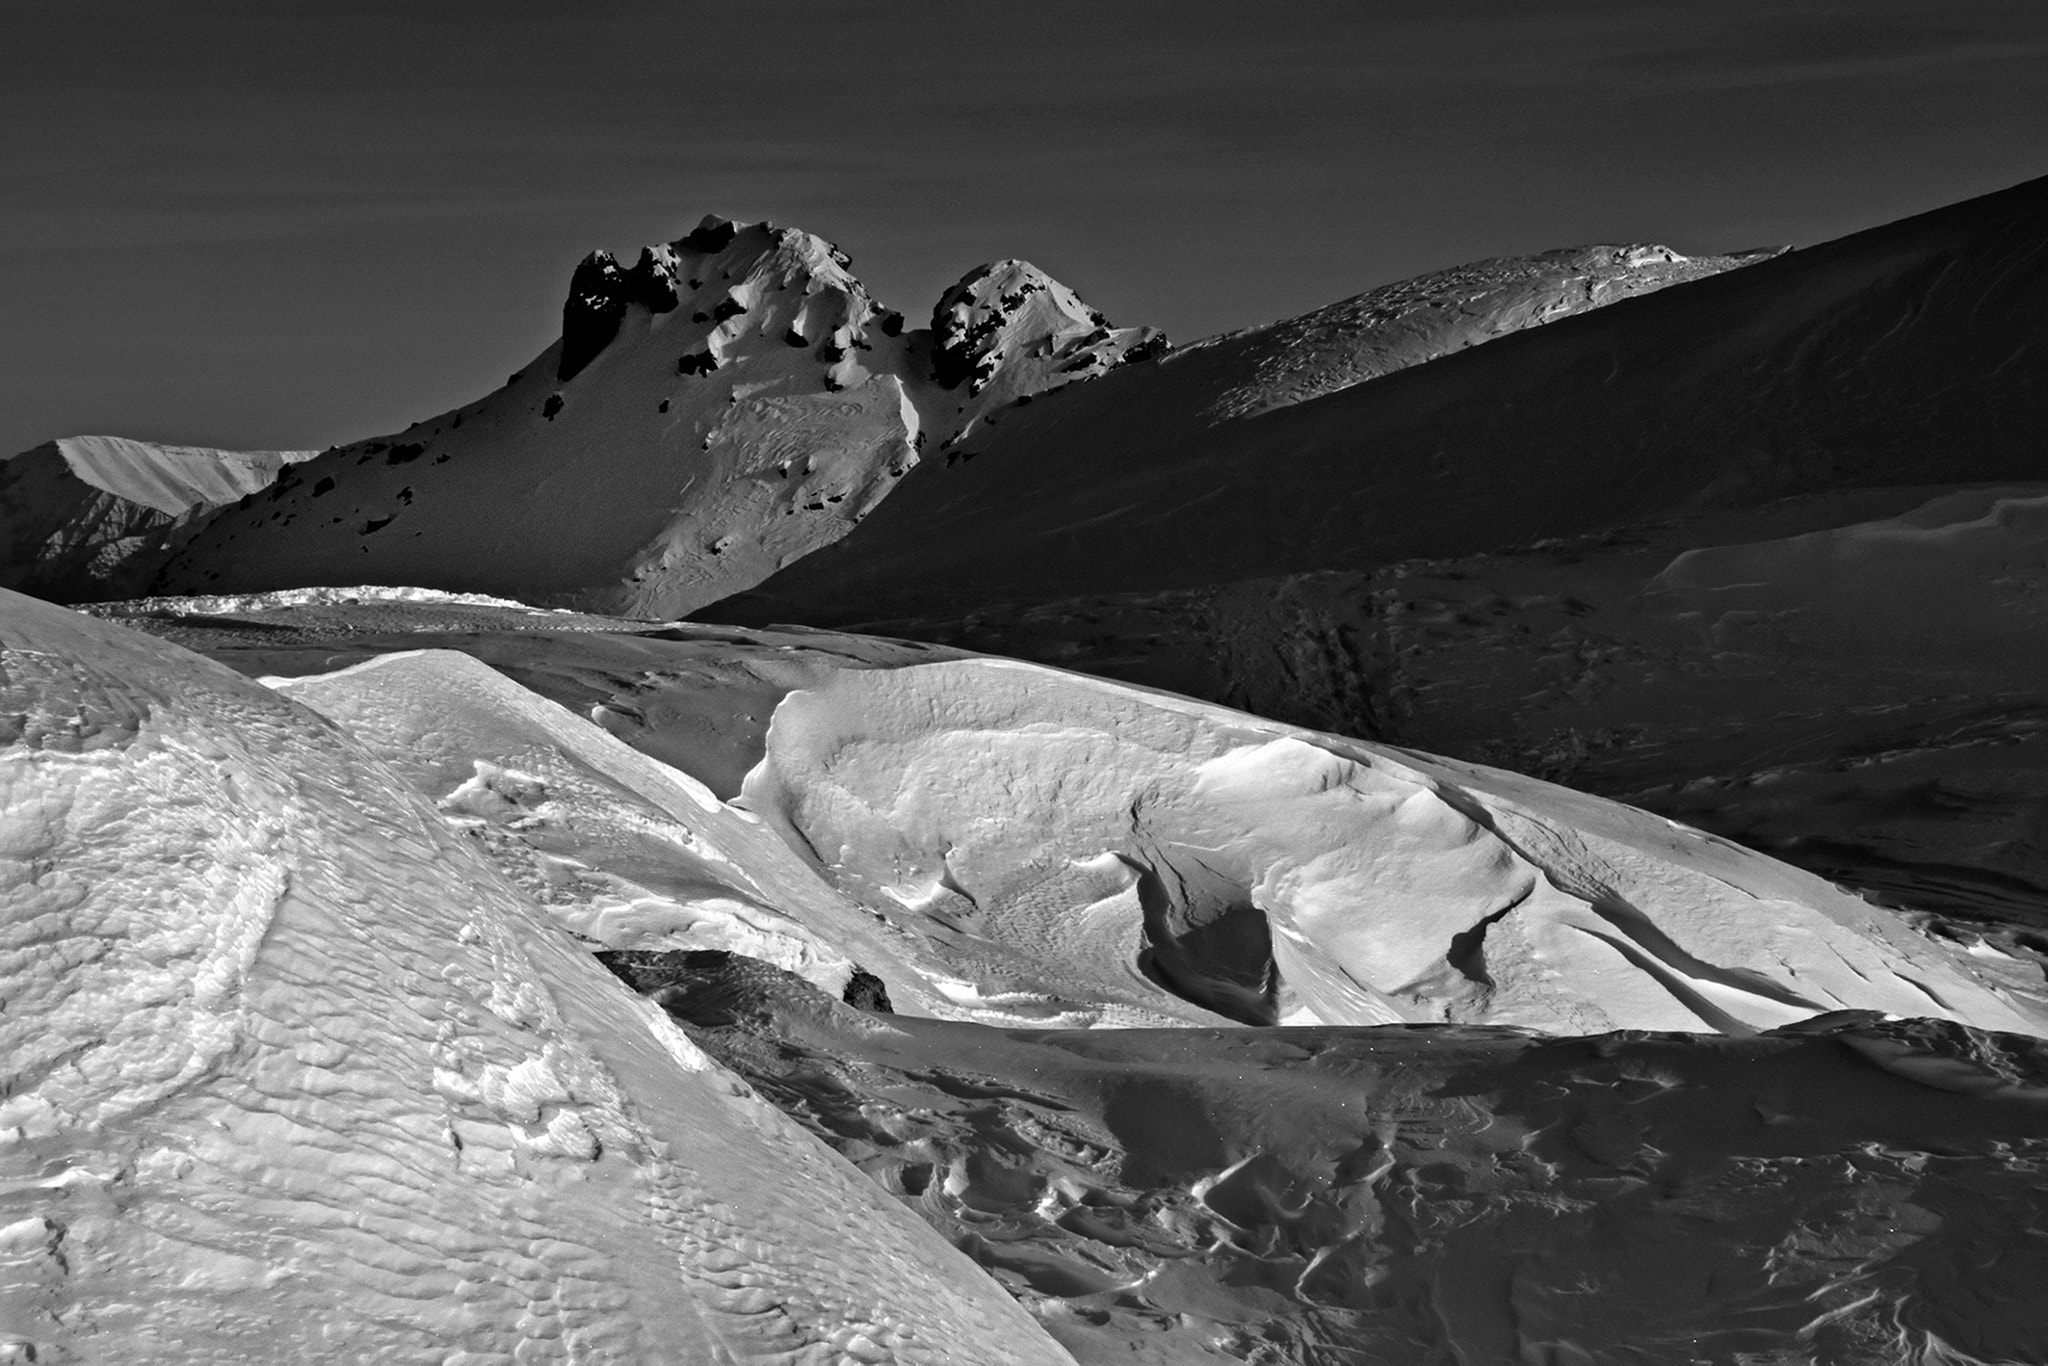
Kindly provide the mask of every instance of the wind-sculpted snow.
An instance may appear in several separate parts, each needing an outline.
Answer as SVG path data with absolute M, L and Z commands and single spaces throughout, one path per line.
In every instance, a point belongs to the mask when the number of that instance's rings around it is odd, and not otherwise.
M 170 552 L 194 532 L 205 514 L 269 485 L 286 466 L 312 458 L 316 451 L 231 451 L 161 444 L 107 436 L 78 436 L 58 439 L 0 462 L 0 585 L 55 597 L 88 598 L 115 595 L 144 586 Z
M 328 718 L 386 761 L 562 926 L 596 946 L 638 950 L 724 949 L 775 964 L 839 995 L 859 965 L 885 975 L 910 1009 L 933 997 L 875 929 L 871 918 L 826 884 L 757 818 L 727 806 L 693 777 L 636 751 L 598 726 L 529 691 L 466 654 L 439 650 L 386 654 L 336 673 L 265 681 Z
M 37 1361 L 533 1360 L 1054 1362 L 1066 1358 L 980 1274 L 772 1110 L 646 1006 L 632 1000 L 383 763 L 304 709 L 178 648 L 9 594 L 0 621 L 0 886 L 0 1351 Z
M 1961 952 L 1816 879 L 1685 827 L 1529 779 L 1295 730 L 1216 708 L 1007 662 L 974 660 L 839 675 L 780 703 L 743 802 L 773 819 L 833 883 L 955 964 L 963 1000 L 1019 1003 L 1063 1024 L 1116 1022 L 1132 1010 L 1172 1011 L 1180 1000 L 1246 1023 L 1491 1023 L 1575 1034 L 1627 1027 L 1749 1033 L 1845 1008 L 1934 1016 L 2023 1033 L 2048 1033 L 2048 1006 Z

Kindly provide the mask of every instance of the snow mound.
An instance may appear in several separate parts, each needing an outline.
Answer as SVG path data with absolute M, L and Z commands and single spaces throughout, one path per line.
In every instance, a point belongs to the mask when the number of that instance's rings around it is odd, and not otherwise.
M 616 984 L 381 763 L 303 708 L 177 647 L 4 593 L 0 810 L 0 1060 L 0 1347 L 28 1360 L 441 1360 L 455 1346 L 476 1357 L 702 1361 L 1063 1361 L 1064 1355 L 982 1275 Z M 818 1233 L 859 1229 L 857 1257 Z
M 770 962 L 838 996 L 853 978 L 855 959 L 897 984 L 910 1010 L 930 997 L 861 911 L 825 883 L 759 821 L 727 807 L 699 781 L 635 750 L 589 720 L 533 693 L 468 655 L 446 650 L 389 653 L 335 673 L 261 681 L 330 719 L 389 764 L 566 929 L 597 946 L 638 950 L 725 950 Z
M 742 798 L 812 856 L 825 879 L 959 967 L 962 997 L 1042 996 L 1071 1009 L 1173 1010 L 1177 1001 L 1250 1024 L 1486 1023 L 1574 1034 L 1634 1028 L 1745 1034 L 1848 1008 L 1936 1016 L 2018 1033 L 2048 1034 L 2048 1007 L 2013 995 L 1965 955 L 1818 879 L 1685 827 L 1534 780 L 1293 729 L 1210 706 L 1005 661 L 971 660 L 840 675 L 782 701 Z

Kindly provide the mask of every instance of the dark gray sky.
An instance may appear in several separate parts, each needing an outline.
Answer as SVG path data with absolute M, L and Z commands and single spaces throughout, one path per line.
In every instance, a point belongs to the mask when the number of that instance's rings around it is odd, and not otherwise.
M 2039 0 L 1298 0 L 1023 0 L 1002 6 L 962 0 L 668 0 L 412 0 L 375 2 L 5 0 L 0 58 L 0 453 L 79 431 L 243 447 L 318 445 L 394 429 L 487 392 L 552 338 L 571 267 L 592 246 L 624 251 L 678 235 L 707 212 L 796 224 L 840 243 L 877 297 L 917 318 L 970 265 L 1007 255 L 1031 258 L 1121 323 L 1153 323 L 1184 339 L 1285 316 L 1394 279 L 1465 260 L 1590 241 L 1655 240 L 1697 251 L 1819 240 L 2048 172 L 2048 5 Z

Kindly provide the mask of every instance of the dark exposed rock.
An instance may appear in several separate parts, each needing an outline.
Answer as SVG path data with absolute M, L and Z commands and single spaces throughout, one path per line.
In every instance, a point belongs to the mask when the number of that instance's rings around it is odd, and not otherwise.
M 876 1013 L 893 1013 L 893 1008 L 885 985 L 880 978 L 862 968 L 857 967 L 842 994 L 842 1001 L 856 1008 Z
M 635 304 L 657 314 L 676 309 L 681 300 L 674 269 L 667 256 L 645 247 L 632 269 L 624 269 L 607 251 L 594 251 L 577 266 L 564 307 L 562 345 L 557 377 L 564 382 L 583 370 L 616 336 L 627 309 Z
M 643 248 L 639 258 L 629 275 L 628 282 L 632 290 L 631 299 L 654 313 L 672 312 L 680 303 L 680 292 L 673 266 L 667 254 L 657 256 L 652 248 Z
M 576 267 L 563 313 L 562 343 L 557 379 L 567 381 L 585 368 L 614 339 L 625 312 L 630 289 L 624 272 L 609 252 L 594 251 Z
M 708 254 L 722 251 L 732 243 L 737 233 L 737 226 L 732 221 L 708 217 L 684 239 L 692 249 Z

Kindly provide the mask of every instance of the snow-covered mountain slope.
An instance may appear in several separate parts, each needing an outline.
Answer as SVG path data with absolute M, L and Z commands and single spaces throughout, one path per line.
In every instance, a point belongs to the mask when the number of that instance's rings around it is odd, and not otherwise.
M 2041 1042 L 1937 1024 L 1849 1017 L 1741 1040 L 1632 1034 L 1556 1042 L 1464 1027 L 1412 1030 L 998 1031 L 906 1020 L 889 1030 L 761 966 L 704 955 L 678 963 L 620 964 L 701 1042 L 1003 1280 L 1083 1363 L 1624 1362 L 1976 1363 L 2038 1361 L 2048 1352 L 2048 1316 L 2035 1289 L 2047 1271 L 2048 1051 Z
M 683 239 L 645 252 L 630 269 L 599 252 L 578 267 L 564 314 L 563 337 L 493 395 L 388 438 L 339 448 L 216 518 L 166 567 L 161 581 L 189 592 L 377 582 L 503 593 L 527 601 L 664 615 L 757 578 L 844 533 L 916 462 L 921 426 L 903 379 L 914 370 L 898 318 L 879 309 L 828 242 L 794 230 L 709 220 Z
M 385 765 L 309 711 L 177 647 L 8 593 L 0 595 L 0 843 L 0 1066 L 0 1348 L 19 1361 L 172 1361 L 585 1359 L 760 1362 L 1061 1361 L 1067 1356 L 979 1272 L 619 986 Z
M 1480 261 L 1384 286 L 1288 320 L 1202 343 L 1250 374 L 1221 392 L 1208 411 L 1218 418 L 1249 416 L 1302 402 L 1521 330 L 1768 258 L 1779 251 L 1763 250 L 1727 256 L 1686 256 L 1660 244 L 1604 244 Z
M 168 553 L 196 530 L 206 513 L 270 485 L 284 467 L 312 458 L 316 451 L 234 451 L 166 445 L 107 435 L 60 438 L 0 462 L 0 586 L 48 597 L 73 600 L 119 596 L 145 587 Z
M 1747 258 L 1684 258 L 1662 247 L 1598 247 L 1478 264 L 1375 291 L 1304 317 L 1201 344 L 1176 365 L 1147 365 L 1170 351 L 1164 335 L 1145 327 L 1119 328 L 1031 263 L 1009 259 L 971 271 L 937 301 L 929 329 L 912 330 L 871 300 L 834 247 L 801 231 L 709 219 L 684 239 L 644 250 L 631 267 L 600 251 L 578 266 L 565 306 L 562 340 L 490 397 L 391 437 L 342 448 L 216 517 L 162 573 L 161 585 L 184 593 L 381 582 L 509 594 L 526 600 L 656 617 L 677 615 L 742 590 L 850 531 L 918 464 L 920 450 L 973 460 L 1000 426 L 1037 430 L 1027 405 L 1053 400 L 1088 419 L 1083 444 L 1103 448 L 1134 424 L 1154 446 L 1586 308 L 1727 268 Z M 1076 404 L 1080 383 L 1113 374 L 1121 381 L 1101 400 Z
M 1337 391 L 1521 330 L 1768 257 L 1772 252 L 1692 258 L 1658 245 L 1605 245 L 1478 262 L 1387 285 L 1297 317 L 1204 340 L 1173 353 L 1157 335 L 1112 333 L 1100 325 L 1088 336 L 1113 356 L 1072 356 L 1058 345 L 1012 346 L 984 395 L 957 410 L 955 433 L 938 445 L 947 467 L 989 455 L 1027 461 L 1056 446 L 1120 460 L 1124 451 L 1167 452 L 1247 417 Z M 1046 300 L 1040 307 L 1075 333 L 1089 315 L 1071 305 L 1057 309 L 1046 294 L 1031 293 L 1029 267 L 1007 262 L 971 276 L 941 303 L 934 329 L 945 332 L 950 299 L 970 286 L 1003 291 L 1000 298 Z M 1104 375 L 1102 384 L 1055 395 L 1056 384 L 1043 384 L 1026 393 L 1016 380 Z M 1001 339 L 992 318 L 979 328 Z
M 1185 405 L 1136 402 L 1144 377 L 1131 370 L 1001 415 L 999 424 L 902 487 L 851 538 L 792 567 L 708 615 L 723 620 L 849 624 L 1077 595 L 1155 591 L 1312 570 L 1363 570 L 1413 557 L 1467 554 L 1801 492 L 1902 483 L 2020 480 L 2040 477 L 2038 433 L 2048 422 L 2040 324 L 2048 306 L 2048 179 L 1556 321 L 1257 417 L 1192 429 L 1171 420 Z M 1160 376 L 1203 363 L 1193 346 L 1157 366 Z
M 993 1022 L 1061 1024 L 1489 1022 L 1576 1034 L 1618 1027 L 1750 1032 L 1844 1007 L 1947 1016 L 2020 1033 L 2048 1031 L 2039 965 L 2026 954 L 1932 936 L 1796 870 L 1646 814 L 1510 774 L 1283 726 L 1226 709 L 1007 661 L 858 648 L 844 637 L 785 637 L 783 673 L 765 673 L 763 642 L 711 628 L 669 628 L 626 639 L 611 633 L 431 634 L 434 645 L 471 650 L 574 708 L 546 711 L 550 738 L 489 716 L 538 717 L 531 696 L 438 654 L 304 678 L 364 648 L 333 623 L 290 645 L 291 606 L 181 625 L 161 606 L 152 622 L 247 668 L 303 675 L 286 686 L 361 733 L 467 829 L 494 819 L 517 875 L 535 859 L 556 873 L 558 915 L 590 934 L 610 909 L 616 931 L 714 948 L 746 927 L 829 988 L 836 960 L 804 961 L 805 935 L 759 913 L 774 909 L 882 978 L 915 1011 Z M 583 714 L 684 771 L 747 775 L 722 814 L 686 796 L 629 797 L 586 776 L 594 762 L 623 762 Z M 710 732 L 703 717 L 744 712 L 744 734 Z M 786 844 L 763 855 L 751 817 L 768 820 Z M 629 824 L 661 838 L 606 836 Z M 373 634 L 387 649 L 426 641 Z
M 1097 374 L 1164 342 L 1148 329 L 1113 329 L 1060 283 L 1014 260 L 973 273 L 939 302 L 932 330 L 912 329 L 871 299 L 838 249 L 807 232 L 712 219 L 673 243 L 645 249 L 630 268 L 600 251 L 578 266 L 564 310 L 563 337 L 492 396 L 388 438 L 341 447 L 213 519 L 164 569 L 159 582 L 186 593 L 378 582 L 508 594 L 526 601 L 671 618 L 743 588 L 849 531 L 915 466 L 928 439 L 942 444 L 993 408 Z

